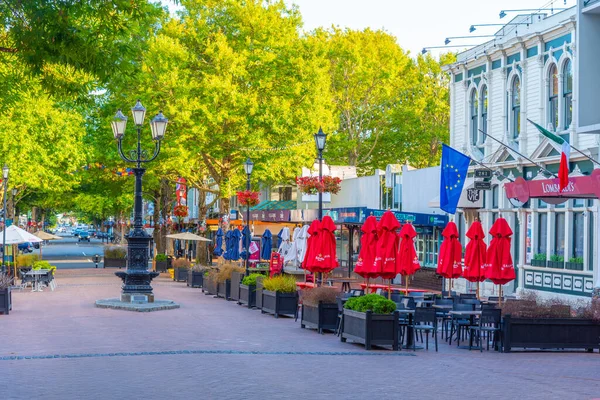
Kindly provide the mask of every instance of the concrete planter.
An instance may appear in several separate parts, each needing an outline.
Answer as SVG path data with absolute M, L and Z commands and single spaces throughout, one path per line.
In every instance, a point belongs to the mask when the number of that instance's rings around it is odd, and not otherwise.
M 203 286 L 203 282 L 204 272 L 202 271 L 194 271 L 191 269 L 189 269 L 187 279 L 187 286 L 193 287 L 197 287 L 199 288 Z
M 286 293 L 274 292 L 266 290 L 262 290 L 262 312 L 274 315 L 276 319 L 281 315 L 286 315 L 296 317 L 298 309 L 298 292 L 290 293 Z
M 240 293 L 238 304 L 242 305 L 246 305 L 248 308 L 252 308 L 256 306 L 256 285 L 247 285 L 241 284 L 239 293 Z
M 164 260 L 166 261 L 157 261 L 155 262 L 155 266 L 156 272 L 167 272 L 168 266 L 168 261 Z
M 341 342 L 346 342 L 348 339 L 354 342 L 360 343 L 365 345 L 366 350 L 371 350 L 372 346 L 391 346 L 393 350 L 398 350 L 399 346 L 398 336 L 399 316 L 398 310 L 390 314 L 373 314 L 370 310 L 365 313 L 344 309 L 341 337 Z
M 12 297 L 11 288 L 9 287 L 5 289 L 0 289 L 0 313 L 7 315 L 8 315 L 10 310 L 12 310 Z
M 336 303 L 327 303 L 319 302 L 319 306 L 311 306 L 303 304 L 302 307 L 301 328 L 317 329 L 319 333 L 323 333 L 323 330 L 328 330 L 333 331 L 337 328 L 338 316 L 338 308 Z
M 174 275 L 173 280 L 179 282 L 187 282 L 188 276 L 188 271 L 191 269 L 184 267 L 180 268 L 174 268 Z
M 122 268 L 126 268 L 126 259 L 124 258 L 106 258 L 105 256 L 103 263 L 103 268 L 117 268 L 121 269 Z
M 242 279 L 244 274 L 234 271 L 231 274 L 231 286 L 230 288 L 231 300 L 236 301 L 240 300 L 240 287 Z
M 503 346 L 504 352 L 509 352 L 514 348 L 539 349 L 600 349 L 600 322 L 586 319 L 572 319 L 568 318 L 546 319 L 516 318 L 506 315 L 503 319 Z
M 217 289 L 217 297 L 226 299 L 227 300 L 231 300 L 231 282 L 229 279 L 224 282 L 226 283 L 219 283 Z

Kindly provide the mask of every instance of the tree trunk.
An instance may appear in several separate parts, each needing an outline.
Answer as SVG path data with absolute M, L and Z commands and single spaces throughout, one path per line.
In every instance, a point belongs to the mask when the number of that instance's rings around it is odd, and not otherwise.
M 154 224 L 155 222 L 154 238 L 157 248 L 157 254 L 165 254 L 167 247 L 167 241 L 166 237 L 167 233 L 167 217 L 170 211 L 172 193 L 173 193 L 171 185 L 167 179 L 162 179 L 158 190 L 154 191 L 154 197 L 157 202 L 154 209 Z M 163 222 L 161 225 L 160 220 L 162 216 Z

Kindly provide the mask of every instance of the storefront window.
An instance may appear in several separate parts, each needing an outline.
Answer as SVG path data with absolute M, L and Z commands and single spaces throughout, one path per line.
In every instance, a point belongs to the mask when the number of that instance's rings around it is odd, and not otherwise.
M 583 199 L 574 199 L 573 202 L 573 207 L 584 207 L 585 205 L 585 200 Z
M 542 254 L 546 254 L 547 248 L 546 243 L 547 245 L 547 213 L 539 213 L 538 216 L 538 234 L 537 249 L 537 253 Z
M 561 256 L 565 255 L 564 251 L 565 245 L 565 212 L 555 213 L 555 241 L 554 239 L 555 254 Z
M 548 204 L 542 200 L 540 200 L 542 199 L 538 200 L 538 208 L 547 208 Z
M 492 207 L 493 209 L 497 209 L 499 206 L 499 187 L 500 186 L 496 185 L 492 187 Z
M 584 237 L 584 212 L 575 212 L 573 215 L 573 244 L 572 257 L 583 257 Z

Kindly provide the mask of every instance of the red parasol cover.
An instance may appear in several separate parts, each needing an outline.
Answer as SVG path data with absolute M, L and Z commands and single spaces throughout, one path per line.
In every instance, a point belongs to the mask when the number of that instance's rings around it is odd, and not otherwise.
M 304 261 L 303 262 L 302 267 L 307 270 L 311 272 L 316 272 L 312 269 L 314 268 L 314 263 L 316 247 L 318 240 L 318 234 L 319 236 L 321 222 L 318 220 L 314 220 L 307 231 L 309 235 L 306 246 L 307 248 Z
M 354 272 L 365 278 L 369 278 L 376 277 L 375 264 L 375 259 L 378 236 L 377 233 L 377 221 L 375 216 L 368 216 L 361 229 L 363 233 L 361 240 L 361 246 Z
M 487 262 L 485 270 L 485 277 L 496 284 L 501 285 L 506 284 L 516 278 L 512 257 L 510 252 L 511 248 L 511 236 L 513 233 L 506 220 L 500 217 L 495 222 L 489 232 L 493 237 L 490 243 L 487 253 Z
M 385 279 L 392 279 L 397 275 L 396 268 L 396 261 L 399 238 L 395 231 L 401 227 L 394 214 L 390 211 L 386 211 L 383 215 L 377 226 L 378 241 L 377 241 L 374 265 L 372 277 L 381 277 Z
M 400 235 L 402 239 L 399 248 L 397 260 L 397 272 L 404 276 L 413 275 L 416 271 L 420 269 L 420 265 L 415 248 L 414 239 L 417 235 L 416 231 L 412 224 L 408 223 L 401 228 Z
M 315 272 L 327 273 L 338 267 L 339 264 L 337 259 L 336 250 L 336 244 L 335 233 L 336 227 L 330 216 L 325 216 L 321 221 L 319 233 L 317 237 L 317 241 L 315 244 L 315 248 L 313 270 Z
M 458 230 L 456 224 L 450 221 L 441 234 L 444 238 L 444 239 L 441 245 L 439 254 L 438 267 L 436 272 L 446 278 L 458 278 L 462 272 L 462 248 L 458 236 Z
M 467 232 L 466 235 L 470 240 L 466 247 L 464 265 L 463 277 L 470 282 L 481 282 L 486 279 L 484 272 L 486 261 L 486 256 L 487 246 L 484 240 L 485 235 L 481 223 L 475 220 Z

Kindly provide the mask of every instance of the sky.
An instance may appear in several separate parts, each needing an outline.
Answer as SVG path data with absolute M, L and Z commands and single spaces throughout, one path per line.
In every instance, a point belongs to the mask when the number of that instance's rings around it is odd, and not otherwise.
M 415 56 L 425 47 L 436 46 L 444 46 L 445 38 L 455 36 L 471 36 L 492 34 L 500 28 L 495 26 L 477 28 L 476 32 L 469 34 L 469 27 L 474 24 L 495 24 L 506 23 L 518 13 L 507 13 L 506 18 L 500 19 L 498 14 L 503 10 L 514 10 L 548 8 L 552 5 L 557 9 L 575 5 L 577 0 L 422 0 L 418 1 L 410 0 L 284 0 L 287 5 L 297 4 L 303 19 L 305 32 L 315 28 L 336 26 L 361 30 L 368 27 L 372 29 L 383 29 L 394 36 L 401 47 Z M 469 38 L 463 39 L 453 39 L 451 45 L 477 45 L 490 39 L 488 38 Z M 434 56 L 446 49 L 431 49 Z M 465 49 L 448 47 L 447 51 L 459 51 Z

